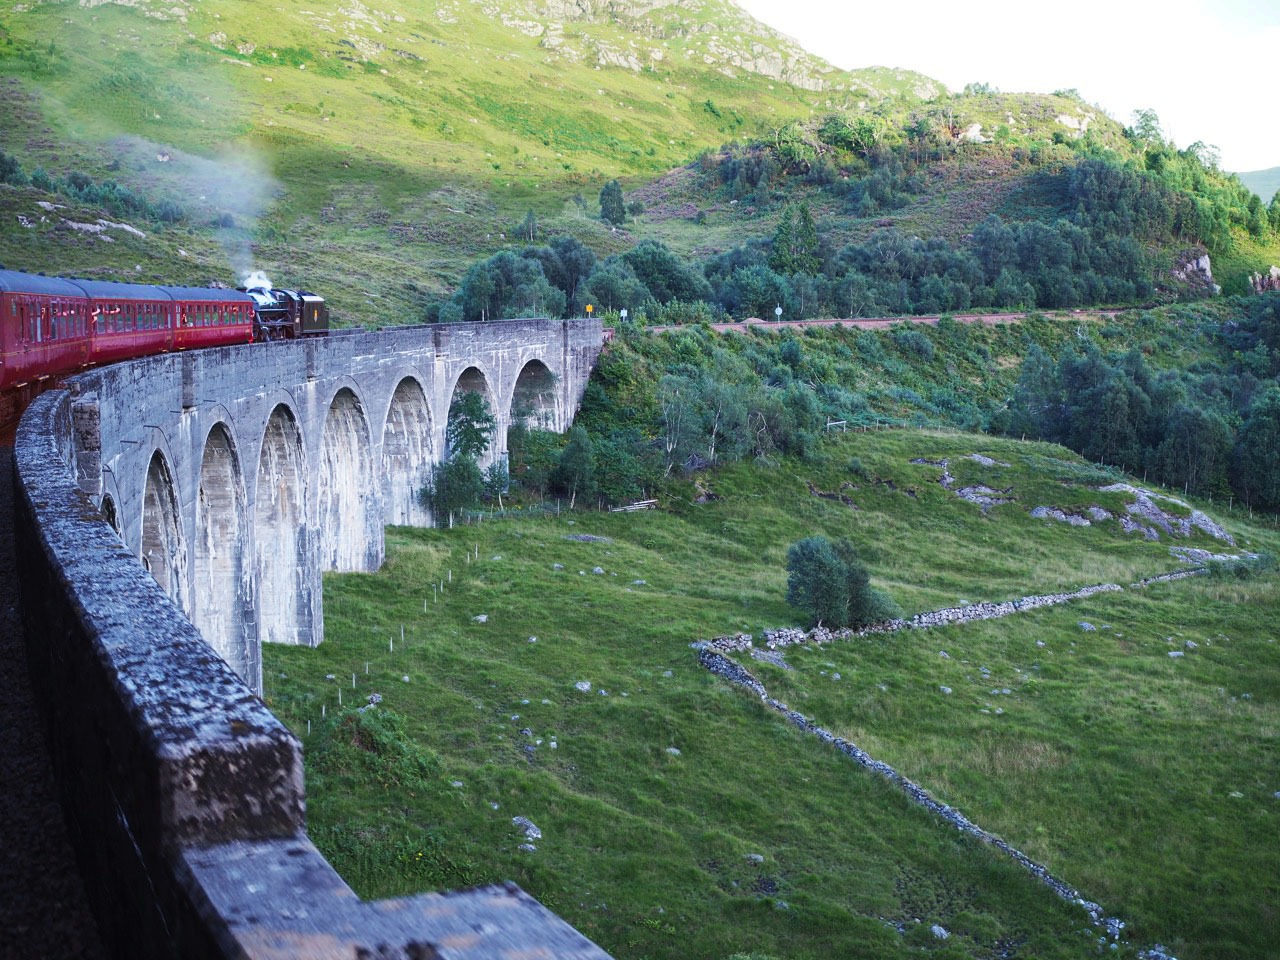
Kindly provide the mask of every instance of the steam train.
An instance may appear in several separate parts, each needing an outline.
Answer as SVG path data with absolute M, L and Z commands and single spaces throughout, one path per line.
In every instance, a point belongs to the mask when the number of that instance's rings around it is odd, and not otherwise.
M 0 269 L 0 432 L 8 432 L 31 399 L 66 376 L 85 367 L 177 350 L 327 334 L 330 316 L 324 299 L 309 292 L 260 287 L 233 289 L 160 286 L 53 277 Z

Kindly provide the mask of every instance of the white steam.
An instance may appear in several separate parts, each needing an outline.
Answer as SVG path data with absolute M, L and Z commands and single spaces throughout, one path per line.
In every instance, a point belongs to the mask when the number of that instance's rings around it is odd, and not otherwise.
M 232 272 L 242 279 L 254 272 L 253 237 L 258 221 L 273 200 L 284 190 L 272 174 L 267 159 L 244 145 L 228 145 L 213 156 L 202 156 L 134 137 L 119 137 L 111 144 L 122 162 L 137 169 L 146 170 L 163 192 L 175 196 L 191 219 L 213 225 Z M 162 154 L 170 159 L 162 164 L 155 159 Z
M 252 289 L 262 288 L 270 290 L 273 286 L 270 279 L 263 271 L 259 269 L 242 275 L 242 286 Z

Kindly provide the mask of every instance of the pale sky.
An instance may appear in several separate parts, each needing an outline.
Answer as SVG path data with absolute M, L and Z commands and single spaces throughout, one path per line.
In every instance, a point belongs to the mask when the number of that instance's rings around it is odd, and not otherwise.
M 917 70 L 958 92 L 968 82 L 985 82 L 1005 92 L 1045 92 L 1072 87 L 1126 126 L 1137 108 L 1154 108 L 1168 136 L 1181 148 L 1199 140 L 1219 148 L 1223 169 L 1240 172 L 1280 166 L 1280 128 L 1275 121 L 1280 79 L 1280 0 L 1075 0 L 1066 4 L 1029 0 L 920 0 L 890 4 L 851 0 L 735 0 L 750 15 L 800 42 L 809 51 L 844 69 L 879 65 Z

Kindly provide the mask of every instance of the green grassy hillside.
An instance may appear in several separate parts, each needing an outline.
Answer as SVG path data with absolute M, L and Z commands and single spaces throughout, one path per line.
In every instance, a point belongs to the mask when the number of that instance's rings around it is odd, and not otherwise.
M 1280 663 L 1268 623 L 1278 580 L 1195 580 L 1129 590 L 1136 579 L 1177 568 L 1170 546 L 1224 547 L 1208 536 L 1150 542 L 1109 520 L 1083 529 L 1029 515 L 1034 506 L 1122 508 L 1127 496 L 1096 491 L 1114 477 L 1053 446 L 912 430 L 832 439 L 809 462 L 727 468 L 680 488 L 653 513 L 573 513 L 432 531 L 393 530 L 381 573 L 326 579 L 326 644 L 315 650 L 268 648 L 265 672 L 268 701 L 306 742 L 310 834 L 365 896 L 512 878 L 620 958 L 724 958 L 742 952 L 793 960 L 834 956 L 1069 957 L 1093 955 L 1097 938 L 1083 916 L 1008 862 L 905 803 L 898 793 L 700 668 L 690 641 L 796 622 L 784 602 L 786 545 L 813 532 L 853 539 L 873 576 L 909 612 L 1115 581 L 1126 590 L 1002 620 L 787 651 L 794 672 L 741 657 L 778 697 L 887 760 L 1126 920 L 1133 945 L 1163 943 L 1182 959 L 1265 957 L 1276 940 L 1274 823 L 1280 772 L 1274 735 Z M 941 487 L 937 469 L 910 460 L 949 458 L 958 480 L 1009 488 L 1014 502 L 984 513 Z M 1242 514 L 1200 504 L 1222 520 L 1244 550 L 1276 550 L 1280 535 Z M 529 817 L 543 833 L 526 853 L 514 816 Z M 342 707 L 382 698 L 372 714 L 340 713 Z M 933 923 L 952 932 L 945 945 L 927 933 Z M 1000 461 L 990 468 L 964 458 L 977 452 Z
M 1266 212 L 1248 206 L 1246 189 L 1163 143 L 1143 142 L 1070 90 L 1047 94 L 1002 94 L 979 85 L 954 96 L 920 74 L 878 68 L 838 71 L 723 0 L 661 5 L 637 0 L 592 10 L 501 0 L 485 5 L 407 3 L 387 9 L 331 3 L 271 5 L 259 0 L 170 4 L 154 0 L 88 4 L 61 2 L 0 4 L 0 121 L 6 133 L 0 167 L 17 162 L 21 176 L 0 176 L 0 262 L 22 269 L 192 283 L 235 282 L 251 267 L 262 267 L 280 283 L 313 288 L 330 298 L 340 322 L 373 324 L 420 321 L 476 260 L 510 247 L 528 213 L 537 218 L 536 240 L 569 233 L 603 257 L 646 239 L 664 240 L 681 256 L 701 257 L 771 237 L 788 202 L 810 202 L 831 251 L 886 228 L 960 245 L 991 213 L 1010 221 L 1080 219 L 1079 203 L 1062 186 L 1082 159 L 1102 157 L 1161 181 L 1167 224 L 1136 230 L 1158 289 L 1171 285 L 1169 270 L 1182 253 L 1206 243 L 1228 292 L 1243 292 L 1246 276 L 1280 261 L 1280 245 Z M 715 181 L 717 154 L 739 158 L 766 148 L 775 155 L 771 175 L 746 187 Z M 596 219 L 598 191 L 617 176 L 644 213 L 618 230 Z M 93 191 L 67 185 L 117 183 L 146 202 L 123 212 Z M 1139 294 L 1088 301 L 1144 302 Z

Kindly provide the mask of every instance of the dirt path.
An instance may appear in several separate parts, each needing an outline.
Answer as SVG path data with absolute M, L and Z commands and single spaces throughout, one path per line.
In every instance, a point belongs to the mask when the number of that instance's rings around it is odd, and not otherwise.
M 768 321 L 758 318 L 749 318 L 743 321 L 711 324 L 711 329 L 720 332 L 744 332 L 752 327 L 773 328 L 796 328 L 840 326 L 862 329 L 886 329 L 901 323 L 912 323 L 936 326 L 941 319 L 939 315 L 865 318 L 788 320 L 784 321 Z M 959 314 L 949 315 L 958 323 L 991 326 L 1020 322 L 1028 316 L 1025 312 L 992 314 Z M 645 329 L 652 334 L 680 330 L 681 326 L 650 326 Z M 1119 310 L 1088 311 L 1087 315 L 1103 317 L 1116 315 Z M 610 339 L 614 332 L 613 328 L 605 328 L 605 340 Z M 1050 315 L 1065 318 L 1076 316 L 1072 313 Z
M 0 932 L 0 957 L 96 960 L 106 956 L 90 913 L 58 803 L 34 693 L 29 683 L 21 626 L 17 608 L 16 565 L 13 537 L 13 452 L 11 446 L 0 446 Z

